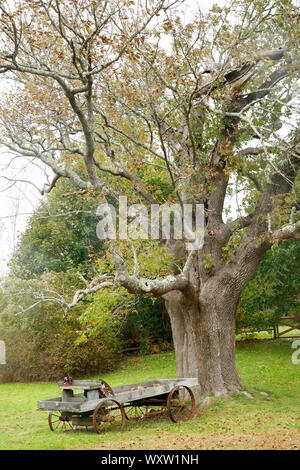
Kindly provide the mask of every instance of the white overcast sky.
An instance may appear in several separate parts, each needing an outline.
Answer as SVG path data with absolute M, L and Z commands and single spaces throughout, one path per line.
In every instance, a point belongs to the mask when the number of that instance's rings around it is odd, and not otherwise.
M 0 277 L 7 272 L 7 264 L 19 236 L 26 229 L 26 221 L 30 215 L 38 205 L 41 197 L 39 193 L 32 185 L 24 183 L 19 183 L 11 187 L 8 181 L 0 177 Z M 26 168 L 27 160 L 16 159 L 11 162 L 12 157 L 5 149 L 0 147 L 0 176 L 7 176 L 32 181 L 41 189 L 46 180 L 44 173 L 36 167 L 30 165 Z M 184 8 L 187 21 L 193 14 L 193 10 L 198 4 L 203 12 L 207 11 L 212 5 L 216 3 L 220 5 L 226 4 L 226 0 L 201 0 L 198 2 L 194 0 L 186 0 Z M 4 93 L 7 86 L 4 76 L 0 80 L 0 93 Z

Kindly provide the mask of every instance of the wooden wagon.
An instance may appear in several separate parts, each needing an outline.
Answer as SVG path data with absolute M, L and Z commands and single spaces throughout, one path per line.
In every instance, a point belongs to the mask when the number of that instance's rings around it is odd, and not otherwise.
M 198 386 L 198 378 L 182 378 L 178 379 L 162 379 L 111 388 L 104 380 L 75 380 L 69 385 L 62 383 L 57 384 L 63 390 L 60 397 L 38 401 L 38 409 L 50 411 L 48 417 L 49 426 L 52 431 L 74 429 L 80 426 L 88 427 L 92 426 L 97 433 L 107 430 L 123 430 L 126 420 L 141 420 L 166 412 L 170 420 L 174 422 L 184 421 L 192 418 L 195 411 L 195 399 L 191 387 Z M 80 393 L 75 393 L 79 390 L 84 391 Z

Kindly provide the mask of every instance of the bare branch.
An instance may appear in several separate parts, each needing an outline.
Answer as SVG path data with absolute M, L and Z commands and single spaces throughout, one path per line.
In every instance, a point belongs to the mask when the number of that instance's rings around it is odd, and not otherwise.
M 298 222 L 291 224 L 290 223 L 284 226 L 272 233 L 272 238 L 275 240 L 285 241 L 294 239 L 296 240 L 300 240 L 300 219 Z
M 82 300 L 87 296 L 96 292 L 104 288 L 114 288 L 117 286 L 114 282 L 114 274 L 109 273 L 105 274 L 101 274 L 97 276 L 89 283 L 85 280 L 84 281 L 86 288 L 77 290 L 74 295 L 72 302 L 67 304 L 65 310 L 67 311 L 75 306 Z
M 186 273 L 175 276 L 168 276 L 163 279 L 151 279 L 139 278 L 135 275 L 131 276 L 128 272 L 124 259 L 116 253 L 114 253 L 114 259 L 117 271 L 115 281 L 118 285 L 126 288 L 130 293 L 137 294 L 150 294 L 155 297 L 159 297 L 173 290 L 178 290 L 187 295 L 192 299 L 194 294 L 194 290 L 192 285 L 188 279 Z

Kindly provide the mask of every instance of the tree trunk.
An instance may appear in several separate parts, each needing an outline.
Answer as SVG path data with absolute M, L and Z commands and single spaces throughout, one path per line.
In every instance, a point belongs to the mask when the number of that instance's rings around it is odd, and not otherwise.
M 205 397 L 211 393 L 218 396 L 238 391 L 242 384 L 236 370 L 235 359 L 235 329 L 236 311 L 240 293 L 240 289 L 233 289 L 229 282 L 225 284 L 223 280 L 213 278 L 208 280 L 196 295 L 193 303 L 178 291 L 172 291 L 166 297 L 166 307 L 170 317 L 177 365 L 177 371 L 178 377 L 198 377 L 201 389 L 200 394 Z
M 193 327 L 195 317 L 194 306 L 190 305 L 179 291 L 172 291 L 167 297 L 165 302 L 168 313 L 170 317 L 176 360 L 178 377 L 198 377 L 199 370 L 198 372 L 199 359 L 197 355 L 198 350 L 196 346 L 197 342 L 195 335 L 195 331 Z

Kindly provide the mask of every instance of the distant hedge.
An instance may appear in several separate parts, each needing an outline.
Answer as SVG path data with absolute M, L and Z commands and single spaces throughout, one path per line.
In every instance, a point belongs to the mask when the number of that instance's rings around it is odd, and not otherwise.
M 63 319 L 60 312 L 56 312 L 48 309 L 27 313 L 26 318 L 7 316 L 2 319 L 2 326 L 0 330 L 0 335 L 6 345 L 6 365 L 0 367 L 0 381 L 7 382 L 54 381 L 62 379 L 66 372 L 73 376 L 83 377 L 95 373 L 104 373 L 112 370 L 116 365 L 120 357 L 122 347 L 118 340 L 115 336 L 104 331 L 81 344 L 76 344 L 77 332 L 81 325 L 73 314 L 68 319 Z

